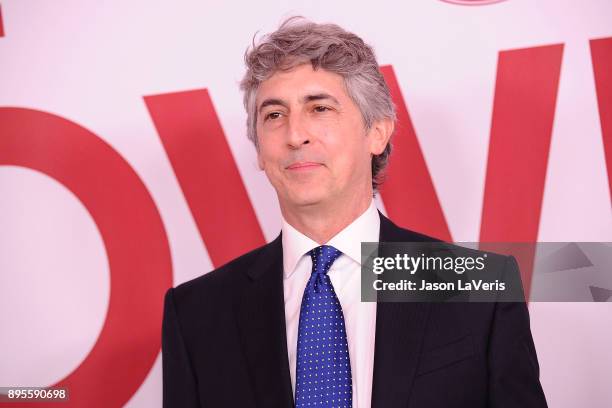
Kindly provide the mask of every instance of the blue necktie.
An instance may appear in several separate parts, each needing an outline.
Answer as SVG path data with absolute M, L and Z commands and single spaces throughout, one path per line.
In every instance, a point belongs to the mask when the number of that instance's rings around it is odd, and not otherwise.
M 305 289 L 301 305 L 298 334 L 296 381 L 296 408 L 317 407 L 352 408 L 352 378 L 343 311 L 327 274 L 332 264 L 342 253 L 332 246 L 322 245 L 309 252 L 313 264 L 312 273 Z

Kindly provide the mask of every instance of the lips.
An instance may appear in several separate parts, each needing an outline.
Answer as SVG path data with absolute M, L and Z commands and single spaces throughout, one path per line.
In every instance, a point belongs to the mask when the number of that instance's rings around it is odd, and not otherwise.
M 288 170 L 304 170 L 313 169 L 322 166 L 322 164 L 321 163 L 311 162 L 297 162 L 292 164 L 287 167 Z

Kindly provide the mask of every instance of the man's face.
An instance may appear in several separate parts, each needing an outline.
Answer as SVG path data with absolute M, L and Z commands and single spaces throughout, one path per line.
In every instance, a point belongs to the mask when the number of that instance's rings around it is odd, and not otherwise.
M 386 142 L 366 131 L 361 113 L 347 93 L 341 76 L 322 69 L 313 70 L 311 64 L 305 64 L 285 72 L 278 72 L 260 85 L 256 98 L 257 112 L 258 162 L 275 188 L 282 208 L 288 206 L 292 208 L 331 203 L 341 204 L 362 198 L 364 194 L 371 196 L 371 154 L 381 154 Z

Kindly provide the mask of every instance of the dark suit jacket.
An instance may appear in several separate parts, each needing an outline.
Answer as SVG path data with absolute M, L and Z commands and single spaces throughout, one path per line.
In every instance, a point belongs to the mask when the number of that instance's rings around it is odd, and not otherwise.
M 284 309 L 282 245 L 280 236 L 269 244 L 250 252 L 207 274 L 168 291 L 165 300 L 162 343 L 163 359 L 163 399 L 165 408 L 262 407 L 294 407 L 287 351 Z M 539 368 L 529 325 L 528 311 L 525 303 L 378 303 L 377 308 L 372 399 L 372 408 L 499 407 L 547 407 L 539 379 Z M 434 239 L 398 227 L 381 214 L 380 242 L 403 242 L 430 241 Z

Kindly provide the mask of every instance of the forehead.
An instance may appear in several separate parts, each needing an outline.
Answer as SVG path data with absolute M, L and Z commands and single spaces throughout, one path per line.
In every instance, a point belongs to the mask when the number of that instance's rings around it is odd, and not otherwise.
M 345 100 L 348 96 L 342 75 L 337 74 L 320 68 L 315 71 L 309 63 L 298 66 L 288 71 L 278 71 L 269 78 L 261 83 L 258 89 L 256 99 L 257 107 L 265 98 L 277 98 L 289 101 L 300 98 L 307 94 L 326 93 L 331 95 L 340 101 Z

